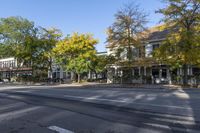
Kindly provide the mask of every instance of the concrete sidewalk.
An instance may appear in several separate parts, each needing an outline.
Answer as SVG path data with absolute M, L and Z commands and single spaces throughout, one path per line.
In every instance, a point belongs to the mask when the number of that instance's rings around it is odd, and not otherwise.
M 60 84 L 55 86 L 64 87 L 83 87 L 87 88 L 88 87 L 103 88 L 136 88 L 151 89 L 199 89 L 200 91 L 200 88 L 190 87 L 184 87 L 179 85 L 175 85 L 161 84 L 110 84 L 94 83 L 83 83 L 81 84 L 75 83 L 71 84 Z

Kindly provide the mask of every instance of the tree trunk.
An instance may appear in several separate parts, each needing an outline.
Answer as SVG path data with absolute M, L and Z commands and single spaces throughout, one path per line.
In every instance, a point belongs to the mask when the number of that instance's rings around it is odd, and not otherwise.
M 95 75 L 96 81 L 98 77 L 97 76 L 97 72 L 95 70 Z
M 92 78 L 92 71 L 89 71 L 89 79 L 91 82 Z
M 76 81 L 76 73 L 72 71 L 71 74 L 71 81 Z
M 78 83 L 80 83 L 81 79 L 81 77 L 79 73 L 78 75 Z
M 183 85 L 187 85 L 188 84 L 187 80 L 188 82 L 187 69 L 187 65 L 185 63 L 183 66 Z

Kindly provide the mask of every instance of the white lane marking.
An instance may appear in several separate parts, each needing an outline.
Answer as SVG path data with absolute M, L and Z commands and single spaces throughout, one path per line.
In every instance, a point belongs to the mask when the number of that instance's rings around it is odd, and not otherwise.
M 174 92 L 173 94 L 177 97 L 183 99 L 190 99 L 190 96 L 186 93 L 182 93 Z
M 194 129 L 187 129 L 179 127 L 173 127 L 172 125 L 172 127 L 165 125 L 150 123 L 144 123 L 144 124 L 154 127 L 162 128 L 163 129 L 167 129 L 171 131 L 172 129 L 176 131 L 183 132 L 187 132 L 198 133 L 200 132 Z
M 55 131 L 59 133 L 75 133 L 71 131 L 63 128 L 61 128 L 57 126 L 49 126 L 48 129 Z
M 118 100 L 106 99 L 100 98 L 88 97 L 74 96 L 68 95 L 64 95 L 64 97 L 74 98 L 81 99 L 87 101 L 96 101 L 94 100 L 99 101 L 104 101 L 111 102 L 126 103 L 133 104 L 142 105 L 149 106 L 160 107 L 171 108 L 184 109 L 191 110 L 195 110 L 190 107 L 172 106 L 174 105 L 161 105 L 155 104 L 141 103 L 137 102 L 137 103 L 132 101 L 122 100 Z M 194 109 L 196 110 L 200 110 L 200 109 Z
M 126 103 L 128 102 L 123 100 L 119 100 L 105 99 L 92 97 L 86 97 L 76 96 L 68 95 L 64 95 L 64 97 L 75 98 L 77 98 L 87 100 L 95 100 L 104 101 L 117 102 Z
M 154 117 L 156 118 L 152 117 L 151 119 L 161 121 L 163 122 L 176 123 L 187 125 L 195 125 L 196 124 L 195 121 L 182 120 L 178 120 L 169 118 L 158 118 Z

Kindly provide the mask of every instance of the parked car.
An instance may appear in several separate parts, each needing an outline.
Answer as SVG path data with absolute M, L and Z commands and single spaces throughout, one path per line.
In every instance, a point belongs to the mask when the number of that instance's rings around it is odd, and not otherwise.
M 1 78 L 0 80 L 0 84 L 3 84 L 4 82 Z
M 168 80 L 165 78 L 155 78 L 155 83 L 158 84 L 164 84 L 168 83 Z
M 5 83 L 8 83 L 9 81 L 9 79 L 3 79 L 4 84 Z

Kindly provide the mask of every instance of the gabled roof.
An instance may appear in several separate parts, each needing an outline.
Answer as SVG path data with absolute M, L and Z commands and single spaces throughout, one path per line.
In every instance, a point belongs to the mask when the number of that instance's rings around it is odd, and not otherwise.
M 141 37 L 143 41 L 155 41 L 164 40 L 167 36 L 169 34 L 170 30 L 165 28 L 166 27 L 165 24 L 161 24 L 163 25 L 158 25 L 151 28 L 150 28 L 144 32 L 141 33 Z M 110 45 L 111 44 L 107 44 L 106 47 L 108 48 Z
M 107 55 L 107 52 L 105 51 L 103 52 L 97 52 L 97 55 Z
M 146 31 L 146 35 L 144 40 L 146 41 L 157 40 L 161 40 L 165 39 L 170 32 L 170 30 L 165 28 L 165 25 L 158 25 L 160 26 L 156 26 L 151 28 Z

